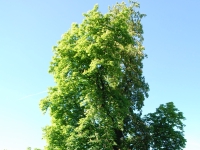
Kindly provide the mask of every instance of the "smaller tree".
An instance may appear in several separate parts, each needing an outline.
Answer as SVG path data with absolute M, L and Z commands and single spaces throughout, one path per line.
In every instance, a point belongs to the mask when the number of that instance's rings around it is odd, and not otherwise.
M 165 149 L 169 150 L 182 149 L 185 147 L 186 140 L 183 135 L 184 130 L 183 129 L 185 125 L 182 122 L 182 120 L 185 120 L 185 116 L 184 118 L 182 111 L 181 113 L 174 105 L 173 102 L 170 102 L 165 105 L 161 104 L 159 108 L 157 108 L 155 113 L 149 113 L 149 114 L 145 116 L 146 123 L 148 124 L 151 137 L 150 147 L 154 149 L 155 150 Z

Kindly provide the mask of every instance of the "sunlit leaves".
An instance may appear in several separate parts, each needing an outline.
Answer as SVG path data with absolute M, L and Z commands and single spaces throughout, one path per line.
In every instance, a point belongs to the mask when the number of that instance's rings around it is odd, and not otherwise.
M 49 88 L 48 96 L 41 100 L 40 107 L 44 113 L 49 111 L 51 118 L 51 125 L 44 128 L 44 137 L 47 142 L 46 150 L 81 150 L 85 149 L 90 150 L 98 149 L 109 150 L 113 149 L 116 150 L 120 149 L 125 150 L 130 149 L 147 150 L 153 142 L 151 136 L 155 134 L 150 132 L 154 128 L 149 122 L 153 117 L 142 118 L 142 108 L 146 97 L 148 97 L 149 86 L 146 82 L 142 72 L 143 66 L 142 62 L 145 57 L 144 51 L 141 20 L 145 15 L 136 11 L 140 4 L 130 1 L 130 6 L 123 3 L 114 5 L 106 14 L 102 14 L 98 9 L 96 4 L 92 10 L 84 14 L 84 21 L 80 24 L 73 23 L 71 27 L 67 32 L 63 34 L 61 39 L 53 49 L 54 55 L 51 62 L 49 71 L 53 76 L 57 86 Z M 172 118 L 167 124 L 173 122 L 173 117 L 177 118 L 175 108 L 168 112 L 168 109 L 172 107 L 167 105 L 167 110 L 164 114 Z M 175 122 L 175 126 L 181 128 L 182 122 Z M 166 111 L 164 104 L 159 110 Z M 163 122 L 162 117 L 159 122 Z M 181 120 L 181 113 L 179 119 Z

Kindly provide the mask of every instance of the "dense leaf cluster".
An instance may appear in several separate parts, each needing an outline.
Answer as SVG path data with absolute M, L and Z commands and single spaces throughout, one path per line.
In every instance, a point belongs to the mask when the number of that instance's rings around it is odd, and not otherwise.
M 185 140 L 182 135 L 183 131 L 183 125 L 181 121 L 184 117 L 174 106 L 172 102 L 165 105 L 161 105 L 155 113 L 149 114 L 142 118 L 142 108 L 145 97 L 148 97 L 149 87 L 142 74 L 142 70 L 143 66 L 142 61 L 146 56 L 143 52 L 144 48 L 142 45 L 143 35 L 141 20 L 145 15 L 135 11 L 139 5 L 132 1 L 129 7 L 125 3 L 117 4 L 111 8 L 107 14 L 102 14 L 98 9 L 98 4 L 90 11 L 84 15 L 85 17 L 81 24 L 72 24 L 71 29 L 64 34 L 62 38 L 54 48 L 54 55 L 51 63 L 49 72 L 54 76 L 56 86 L 49 88 L 48 96 L 41 101 L 40 106 L 43 112 L 49 110 L 52 120 L 51 125 L 44 128 L 44 137 L 47 142 L 46 150 L 84 150 L 82 149 L 91 150 L 120 150 L 134 149 L 141 150 L 148 150 L 150 147 L 154 149 L 182 149 L 185 144 Z

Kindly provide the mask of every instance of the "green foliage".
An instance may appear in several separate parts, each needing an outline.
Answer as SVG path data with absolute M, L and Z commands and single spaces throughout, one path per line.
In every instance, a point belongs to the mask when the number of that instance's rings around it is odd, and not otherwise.
M 160 105 L 159 109 L 158 107 L 155 113 L 149 113 L 149 114 L 144 117 L 146 117 L 146 121 L 148 122 L 152 140 L 151 141 L 151 147 L 155 149 L 156 150 L 164 149 L 171 150 L 178 149 L 182 149 L 185 147 L 186 139 L 184 139 L 183 134 L 183 129 L 185 125 L 181 121 L 185 119 L 182 113 L 174 106 L 173 102 L 171 102 L 164 105 Z
M 49 110 L 52 120 L 51 125 L 44 128 L 44 137 L 47 142 L 46 150 L 81 150 L 85 149 L 90 150 L 101 149 L 106 150 L 117 149 L 125 150 L 129 149 L 146 150 L 150 147 L 164 146 L 162 144 L 154 146 L 154 143 L 160 143 L 153 139 L 157 134 L 153 134 L 155 126 L 150 124 L 149 121 L 156 122 L 150 113 L 145 119 L 141 117 L 142 108 L 145 97 L 148 97 L 149 87 L 142 74 L 142 70 L 143 66 L 142 61 L 146 56 L 143 52 L 144 48 L 142 45 L 143 40 L 141 20 L 145 15 L 140 13 L 136 10 L 139 4 L 131 1 L 129 7 L 125 3 L 117 4 L 111 8 L 107 14 L 103 14 L 98 11 L 98 5 L 95 5 L 93 9 L 84 15 L 85 17 L 81 24 L 72 24 L 71 29 L 64 34 L 58 45 L 53 47 L 54 54 L 49 71 L 54 77 L 57 86 L 49 88 L 48 96 L 40 101 L 40 109 L 45 113 Z

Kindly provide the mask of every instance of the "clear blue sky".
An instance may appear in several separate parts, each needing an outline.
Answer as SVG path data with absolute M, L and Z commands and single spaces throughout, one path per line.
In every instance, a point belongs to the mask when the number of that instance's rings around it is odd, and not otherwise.
M 109 5 L 115 4 L 118 0 L 86 0 L 82 1 L 56 0 L 33 0 L 29 1 L 21 0 L 0 0 L 0 150 L 6 148 L 9 150 L 25 150 L 28 146 L 41 148 L 46 144 L 42 139 L 42 133 L 41 128 L 50 122 L 48 115 L 42 115 L 39 109 L 39 100 L 46 96 L 46 91 L 49 86 L 54 85 L 53 77 L 47 73 L 52 54 L 52 48 L 61 37 L 62 34 L 68 30 L 72 22 L 81 22 L 83 18 L 82 13 L 87 11 L 93 8 L 94 4 L 99 3 L 101 12 L 106 13 Z M 200 99 L 200 79 L 199 81 L 200 73 L 200 31 L 199 27 L 200 23 L 200 0 L 187 1 L 177 0 L 152 0 L 137 0 L 141 5 L 140 11 L 147 14 L 147 17 L 143 19 L 144 35 L 144 45 L 149 58 L 144 60 L 144 73 L 146 80 L 150 86 L 149 98 L 145 100 L 144 113 L 153 112 L 161 104 L 173 101 L 180 111 L 182 111 L 187 119 L 184 123 L 186 124 L 185 135 L 188 140 L 186 150 L 195 150 L 200 149 L 200 115 Z

